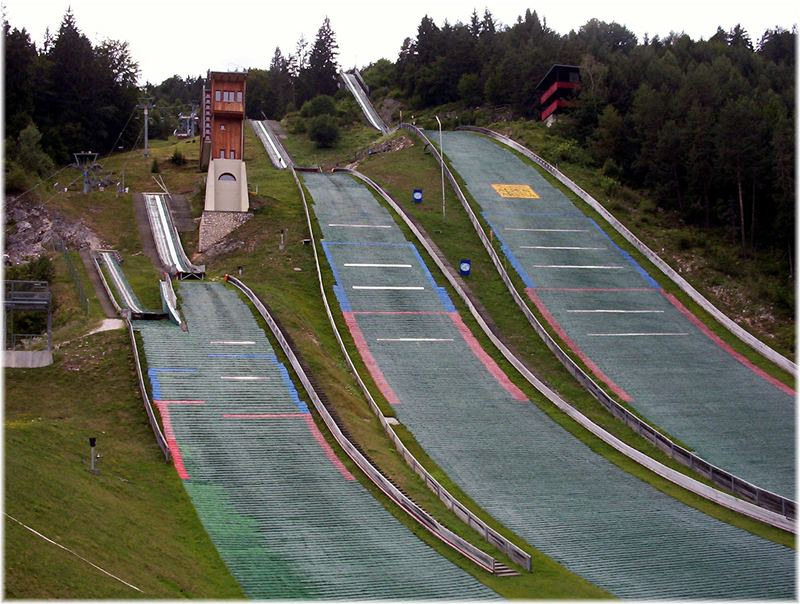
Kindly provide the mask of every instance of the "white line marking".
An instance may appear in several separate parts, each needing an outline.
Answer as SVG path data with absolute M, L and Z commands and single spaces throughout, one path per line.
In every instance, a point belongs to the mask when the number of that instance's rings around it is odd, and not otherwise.
M 264 376 L 220 376 L 220 379 L 226 381 L 266 381 L 269 379 Z
M 72 550 L 56 542 L 21 522 L 15 518 L 4 512 L 5 516 L 39 537 L 48 542 L 73 555 L 110 577 L 137 591 L 141 593 L 142 590 L 114 575 L 81 556 Z
M 569 233 L 578 232 L 589 232 L 589 229 L 554 229 L 532 228 L 510 228 L 510 227 L 503 230 L 510 231 L 537 232 L 571 232 Z
M 629 313 L 634 314 L 657 313 L 664 313 L 664 310 L 633 310 L 611 309 L 582 309 L 578 310 L 567 310 L 568 313 Z
M 336 223 L 332 223 L 327 225 L 330 227 L 339 227 L 362 228 L 375 228 L 390 229 L 394 225 L 380 225 L 358 224 L 348 224 Z
M 586 336 L 603 337 L 623 337 L 646 336 L 688 336 L 688 333 L 652 332 L 633 332 L 631 333 L 587 333 Z
M 388 268 L 410 268 L 413 266 L 410 264 L 392 264 L 370 263 L 344 263 L 344 267 L 365 267 Z
M 591 247 L 569 246 L 520 246 L 521 249 L 537 249 L 560 250 L 604 250 L 608 248 L 602 247 Z
M 255 341 L 244 341 L 222 340 L 215 341 L 210 341 L 210 344 L 215 345 L 213 344 L 220 345 L 255 345 Z
M 623 269 L 627 267 L 618 265 L 532 265 L 536 268 L 552 268 L 575 269 Z
M 422 286 L 352 286 L 352 289 L 357 290 L 421 290 L 426 289 Z
M 452 338 L 377 338 L 376 341 L 381 342 L 451 342 L 455 340 Z

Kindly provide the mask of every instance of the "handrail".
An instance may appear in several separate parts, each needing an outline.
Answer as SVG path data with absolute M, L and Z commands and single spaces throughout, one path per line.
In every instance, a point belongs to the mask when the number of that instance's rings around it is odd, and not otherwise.
M 403 459 L 411 468 L 450 510 L 488 542 L 497 547 L 512 560 L 530 572 L 532 564 L 530 555 L 489 526 L 455 497 L 431 475 L 407 448 L 383 414 L 369 389 L 355 366 L 337 326 L 325 291 L 316 239 L 313 229 L 310 211 L 303 187 L 297 175 L 297 171 L 318 171 L 313 169 L 296 169 L 292 165 L 291 170 L 302 199 L 312 246 L 320 293 L 330 325 L 351 373 L 368 402 L 369 406 L 378 419 L 385 432 Z
M 96 255 L 91 255 L 96 270 L 100 277 L 102 283 L 114 306 L 117 311 L 123 318 L 128 329 L 137 377 L 137 381 L 148 419 L 158 445 L 165 457 L 165 461 L 169 462 L 171 458 L 169 447 L 157 420 L 145 385 L 140 358 L 130 317 L 130 312 L 126 311 L 119 307 L 114 297 L 99 265 Z
M 751 503 L 745 499 L 727 494 L 668 467 L 632 447 L 593 422 L 564 400 L 531 373 L 491 332 L 482 320 L 477 321 L 500 351 L 534 387 L 581 425 L 628 457 L 659 475 L 698 495 L 741 513 L 784 530 L 795 532 L 795 501 L 758 487 L 715 466 L 670 440 L 616 402 L 573 361 L 543 327 L 519 294 L 449 167 L 445 164 L 445 172 L 459 199 L 492 261 L 516 303 L 536 332 L 572 375 L 614 415 L 681 464 L 693 469 L 713 482 L 756 503 Z M 438 150 L 420 129 L 410 124 L 401 124 L 400 128 L 413 132 L 424 141 L 441 166 L 442 159 Z M 477 310 L 473 311 L 471 302 L 466 303 L 477 320 Z M 447 270 L 442 271 L 449 280 L 454 281 Z M 402 217 L 404 214 L 397 204 L 393 204 Z M 418 231 L 414 225 L 412 229 L 419 238 Z M 438 265 L 437 256 L 429 251 Z M 454 286 L 460 295 L 460 288 Z
M 419 523 L 423 527 L 446 544 L 489 572 L 496 572 L 497 560 L 454 533 L 426 512 L 395 486 L 362 454 L 344 434 L 323 403 L 289 343 L 276 322 L 257 295 L 239 279 L 227 274 L 225 280 L 240 289 L 256 308 L 269 327 L 299 379 L 318 413 L 337 442 L 352 460 L 376 486 L 396 504 Z
M 745 330 L 726 315 L 698 291 L 694 287 L 637 237 L 592 196 L 554 166 L 519 143 L 510 138 L 489 129 L 462 125 L 459 129 L 479 132 L 506 144 L 536 163 L 556 178 L 603 217 L 613 228 L 650 261 L 685 293 L 739 339 L 768 359 L 792 375 L 797 376 L 797 365 L 793 362 L 770 347 Z

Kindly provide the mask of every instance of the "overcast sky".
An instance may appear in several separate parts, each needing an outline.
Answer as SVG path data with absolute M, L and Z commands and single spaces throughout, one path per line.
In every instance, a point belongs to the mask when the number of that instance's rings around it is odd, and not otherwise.
M 68 6 L 72 7 L 79 28 L 95 43 L 108 38 L 128 41 L 134 58 L 141 68 L 141 82 L 159 83 L 171 75 L 203 75 L 208 69 L 225 70 L 267 67 L 277 45 L 286 54 L 292 54 L 301 35 L 312 43 L 325 16 L 329 17 L 339 48 L 339 62 L 342 67 L 364 66 L 382 57 L 395 61 L 404 38 L 414 37 L 421 18 L 428 13 L 439 26 L 446 20 L 467 22 L 474 8 L 481 15 L 486 7 L 500 23 L 510 25 L 528 8 L 535 9 L 551 28 L 562 34 L 578 28 L 590 18 L 620 22 L 640 37 L 685 32 L 694 39 L 712 37 L 718 25 L 727 30 L 740 22 L 756 44 L 764 30 L 777 26 L 789 29 L 798 22 L 797 0 L 732 0 L 728 1 L 682 0 L 604 0 L 597 2 L 561 1 L 533 3 L 516 0 L 402 0 L 394 3 L 377 0 L 285 0 L 281 2 L 236 0 L 136 0 L 4 0 L 4 12 L 12 27 L 25 27 L 40 46 L 47 26 L 55 33 Z

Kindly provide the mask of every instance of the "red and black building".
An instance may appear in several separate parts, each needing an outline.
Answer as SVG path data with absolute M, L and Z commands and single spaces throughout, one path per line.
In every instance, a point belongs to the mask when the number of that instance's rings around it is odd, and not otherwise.
M 541 121 L 548 121 L 559 110 L 573 105 L 575 96 L 580 89 L 580 68 L 578 66 L 554 64 L 535 88 L 538 95 L 538 104 Z

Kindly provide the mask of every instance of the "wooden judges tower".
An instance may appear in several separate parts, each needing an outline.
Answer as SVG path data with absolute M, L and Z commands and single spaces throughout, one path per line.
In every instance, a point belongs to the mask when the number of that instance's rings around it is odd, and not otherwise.
M 201 221 L 199 250 L 204 251 L 250 218 L 246 168 L 243 160 L 246 80 L 247 72 L 227 72 L 209 71 L 203 87 L 200 122 L 202 130 L 200 156 L 201 169 L 207 169 L 204 213 Z

